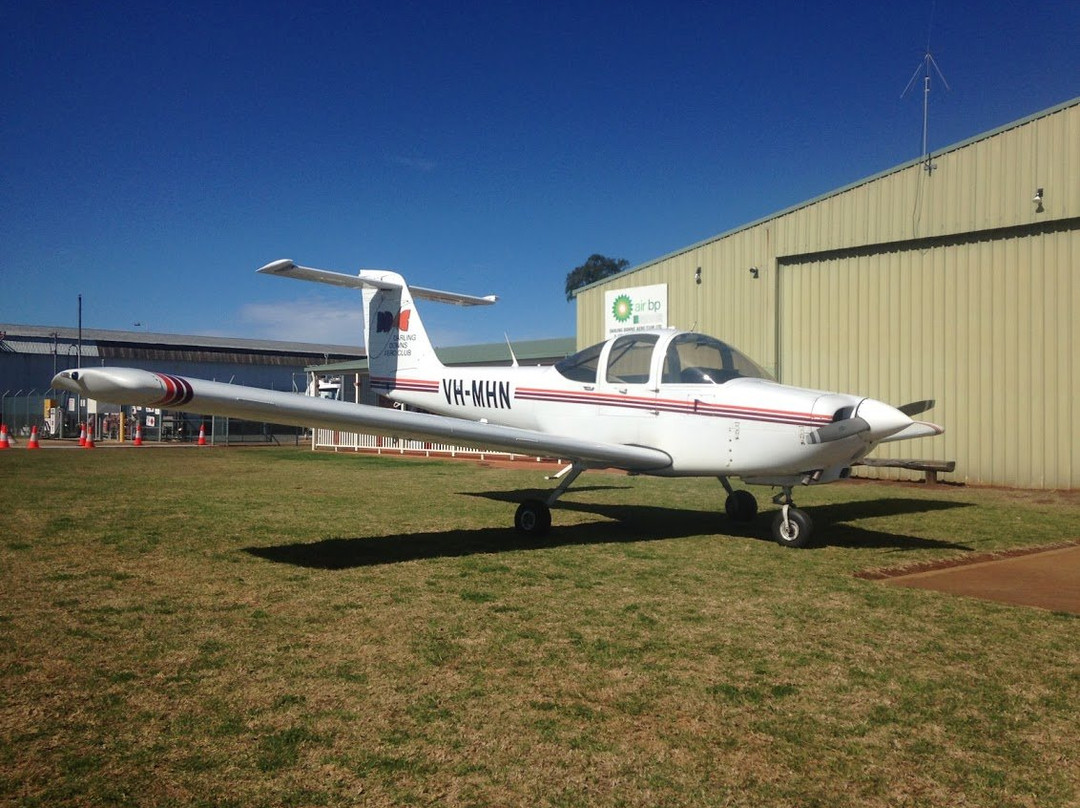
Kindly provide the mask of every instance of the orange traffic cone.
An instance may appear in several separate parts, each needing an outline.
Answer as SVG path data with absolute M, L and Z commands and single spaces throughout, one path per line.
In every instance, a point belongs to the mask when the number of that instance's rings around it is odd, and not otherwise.
M 96 448 L 93 437 L 93 423 L 91 422 L 86 425 L 86 436 L 84 446 L 84 448 L 91 449 Z
M 135 437 L 133 443 L 134 446 L 143 446 L 142 425 L 141 421 L 136 423 Z
M 85 447 L 86 443 L 86 423 L 80 423 L 80 430 L 79 443 L 78 441 L 80 447 Z
M 199 436 L 197 441 L 197 445 L 203 446 L 207 445 L 207 441 L 205 435 L 205 424 L 200 424 Z
M 0 424 L 0 449 L 6 449 L 10 448 L 10 444 L 7 426 L 6 424 Z
M 31 432 L 26 449 L 40 449 L 38 433 L 38 427 L 34 424 L 31 428 Z

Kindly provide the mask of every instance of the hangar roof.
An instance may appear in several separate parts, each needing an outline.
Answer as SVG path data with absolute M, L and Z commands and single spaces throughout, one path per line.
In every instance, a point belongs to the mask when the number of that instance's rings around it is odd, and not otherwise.
M 824 200 L 840 196 L 852 190 L 904 171 L 916 165 L 926 164 L 927 156 L 921 156 L 832 190 L 745 224 L 740 225 L 718 234 L 631 267 L 621 272 L 580 287 L 572 291 L 574 297 L 587 290 L 597 289 L 610 284 L 619 284 L 628 276 L 661 264 L 673 258 L 745 231 L 749 231 L 765 223 L 782 218 L 797 211 L 816 205 Z M 945 147 L 934 150 L 930 156 L 936 160 L 946 155 L 1049 116 L 1080 104 L 1080 96 Z
M 82 333 L 83 357 L 95 357 L 100 355 L 98 348 L 107 345 L 122 345 L 137 348 L 219 352 L 299 355 L 315 357 L 320 355 L 361 357 L 366 353 L 358 346 L 330 345 L 283 341 L 156 333 L 152 332 L 93 329 L 83 328 Z M 52 353 L 54 339 L 69 345 L 78 339 L 78 329 L 69 327 L 42 326 L 0 323 L 0 349 L 21 353 Z

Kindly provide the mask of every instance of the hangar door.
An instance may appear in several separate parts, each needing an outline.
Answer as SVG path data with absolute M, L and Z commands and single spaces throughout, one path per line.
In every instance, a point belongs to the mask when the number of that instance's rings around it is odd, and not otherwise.
M 1080 230 L 1062 230 L 924 245 L 843 253 L 780 262 L 777 336 L 780 380 L 788 384 L 865 394 L 896 405 L 931 397 L 938 405 L 924 417 L 946 426 L 945 436 L 881 445 L 874 456 L 957 460 L 956 481 L 1033 488 L 1073 488 L 1080 485 L 1080 354 L 1070 347 L 1080 343 L 1080 279 L 1069 267 L 1080 264 Z M 905 476 L 903 472 L 882 469 L 882 476 Z

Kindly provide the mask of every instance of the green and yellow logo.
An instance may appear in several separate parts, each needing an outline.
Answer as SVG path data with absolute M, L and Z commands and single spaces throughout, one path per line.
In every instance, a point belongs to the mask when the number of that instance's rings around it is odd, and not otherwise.
M 623 323 L 629 320 L 632 314 L 633 306 L 632 301 L 627 295 L 620 295 L 614 300 L 612 313 L 616 321 Z

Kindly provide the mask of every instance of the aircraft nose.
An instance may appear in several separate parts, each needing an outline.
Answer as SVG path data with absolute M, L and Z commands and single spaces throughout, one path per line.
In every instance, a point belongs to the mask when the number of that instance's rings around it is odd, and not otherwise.
M 910 417 L 898 409 L 886 403 L 873 399 L 868 398 L 860 402 L 855 413 L 857 417 L 862 418 L 869 426 L 868 440 L 877 441 L 897 433 L 914 423 Z

